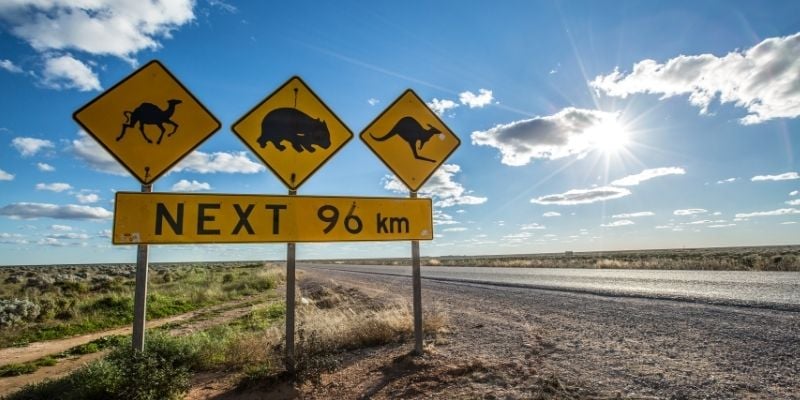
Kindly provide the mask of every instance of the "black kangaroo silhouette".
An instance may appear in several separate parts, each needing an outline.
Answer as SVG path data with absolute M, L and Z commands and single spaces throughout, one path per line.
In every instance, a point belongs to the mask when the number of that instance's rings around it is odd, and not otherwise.
M 177 99 L 172 99 L 167 101 L 168 105 L 167 110 L 162 110 L 157 106 L 151 103 L 141 103 L 133 112 L 127 111 L 123 112 L 127 122 L 123 123 L 121 132 L 115 141 L 120 141 L 125 135 L 127 128 L 132 128 L 138 123 L 141 134 L 148 143 L 153 143 L 144 131 L 144 125 L 157 125 L 161 132 L 156 144 L 160 144 L 163 138 L 165 131 L 163 124 L 169 124 L 173 126 L 173 130 L 168 135 L 168 137 L 173 135 L 177 130 L 179 125 L 173 121 L 171 119 L 177 105 L 183 102 Z
M 397 135 L 409 144 L 415 159 L 431 162 L 436 162 L 436 161 L 419 155 L 417 151 L 417 144 L 419 141 L 419 150 L 421 150 L 427 141 L 433 136 L 441 133 L 441 131 L 427 123 L 428 129 L 423 128 L 420 123 L 413 118 L 408 116 L 400 119 L 388 133 L 381 137 L 377 137 L 370 133 L 370 136 L 377 141 L 385 141 Z

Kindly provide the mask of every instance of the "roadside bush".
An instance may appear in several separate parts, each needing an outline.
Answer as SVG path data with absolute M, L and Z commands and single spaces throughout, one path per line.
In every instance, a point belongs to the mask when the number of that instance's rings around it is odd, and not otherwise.
M 126 344 L 115 348 L 106 359 L 91 363 L 62 378 L 25 386 L 19 391 L 7 397 L 6 400 L 50 400 L 54 399 L 73 400 L 154 400 L 179 398 L 189 387 L 189 369 L 194 361 L 196 353 L 190 349 L 179 339 L 157 334 L 149 338 L 146 352 L 135 352 Z
M 117 369 L 119 375 L 115 383 L 111 398 L 137 400 L 154 399 L 170 399 L 177 398 L 189 389 L 189 370 L 185 365 L 186 358 L 167 346 L 160 348 L 149 345 L 147 351 L 141 352 L 134 351 L 126 346 L 122 346 L 112 351 L 107 360 Z
M 12 299 L 8 300 L 0 300 L 0 327 L 6 328 L 19 325 L 36 320 L 40 313 L 41 309 L 39 305 L 27 299 Z

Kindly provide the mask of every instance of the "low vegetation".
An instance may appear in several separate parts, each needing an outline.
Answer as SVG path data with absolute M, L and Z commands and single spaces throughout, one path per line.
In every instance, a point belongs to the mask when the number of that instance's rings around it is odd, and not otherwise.
M 115 347 L 106 358 L 87 365 L 63 378 L 26 386 L 5 399 L 10 400 L 32 399 L 161 399 L 180 398 L 187 390 L 192 373 L 222 370 L 238 374 L 243 385 L 268 382 L 279 382 L 289 379 L 283 363 L 284 346 L 283 323 L 285 308 L 281 302 L 255 305 L 248 314 L 226 324 L 180 337 L 173 337 L 161 330 L 149 331 L 145 353 L 130 352 L 128 342 Z M 411 313 L 406 306 L 367 297 L 358 291 L 312 284 L 305 289 L 298 305 L 295 368 L 295 378 L 301 381 L 318 381 L 320 374 L 337 367 L 342 351 L 410 339 L 413 330 Z M 425 317 L 425 331 L 431 334 L 442 331 L 447 323 L 446 317 L 439 311 Z
M 0 269 L 0 317 L 0 348 L 25 344 L 31 342 L 61 338 L 131 324 L 133 317 L 134 266 L 126 265 L 100 266 L 7 267 Z M 147 316 L 154 319 L 175 315 L 263 292 L 276 286 L 283 277 L 279 268 L 265 268 L 262 263 L 234 265 L 159 265 L 151 266 L 148 288 Z
M 599 252 L 573 252 L 523 255 L 422 257 L 422 265 L 439 266 L 488 267 L 559 268 L 629 269 L 684 270 L 776 271 L 800 271 L 800 246 L 776 246 L 768 247 L 713 248 Z M 410 259 L 391 259 L 319 260 L 327 263 L 374 265 L 410 265 Z

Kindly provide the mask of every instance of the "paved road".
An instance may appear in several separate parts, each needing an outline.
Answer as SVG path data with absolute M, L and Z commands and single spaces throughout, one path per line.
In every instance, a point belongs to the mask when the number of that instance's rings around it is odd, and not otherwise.
M 800 311 L 800 272 L 695 271 L 566 269 L 518 268 L 433 267 L 422 267 L 422 278 L 430 280 L 488 283 L 503 286 L 538 288 L 616 296 L 682 300 L 715 304 L 749 306 L 796 311 Z M 411 268 L 407 266 L 302 265 L 336 270 L 376 274 L 410 276 Z

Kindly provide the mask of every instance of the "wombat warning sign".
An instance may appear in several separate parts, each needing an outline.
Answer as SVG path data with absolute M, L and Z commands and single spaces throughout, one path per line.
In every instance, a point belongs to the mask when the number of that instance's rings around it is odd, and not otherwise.
M 257 157 L 291 190 L 295 190 L 353 137 L 352 132 L 314 92 L 306 84 L 301 78 L 294 76 L 243 116 L 232 126 L 232 130 Z

